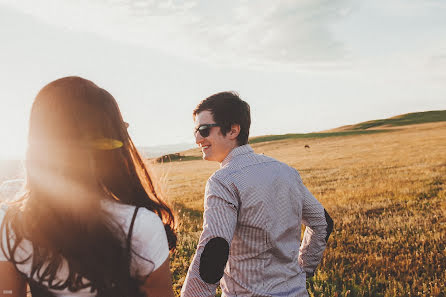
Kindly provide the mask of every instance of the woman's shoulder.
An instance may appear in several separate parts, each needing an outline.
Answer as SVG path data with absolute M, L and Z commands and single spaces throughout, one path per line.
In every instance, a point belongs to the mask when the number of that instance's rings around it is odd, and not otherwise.
M 14 246 L 14 241 L 16 240 L 16 236 L 13 229 L 12 229 L 9 221 L 3 222 L 5 218 L 8 208 L 8 204 L 0 202 L 0 226 L 4 227 L 0 229 L 0 261 L 8 261 L 9 256 L 10 256 L 9 252 L 10 250 L 8 246 Z M 19 262 L 24 262 L 18 266 L 22 272 L 27 272 L 30 264 L 29 260 L 33 250 L 31 242 L 27 239 L 23 239 L 20 243 L 15 251 L 14 256 L 15 260 Z M 9 232 L 9 238 L 7 235 Z
M 139 207 L 137 213 L 133 226 L 131 241 L 132 243 L 132 250 L 137 256 L 132 258 L 132 268 L 136 275 L 144 276 L 157 269 L 165 260 L 169 254 L 167 238 L 163 223 L 157 214 L 143 207 Z M 137 207 L 108 201 L 103 205 L 108 211 L 117 217 L 125 231 L 127 235 L 130 228 L 131 222 L 136 208 Z
M 3 223 L 3 221 L 6 214 L 6 212 L 8 208 L 6 203 L 2 203 L 0 200 L 0 227 Z
M 108 211 L 112 213 L 121 217 L 124 217 L 133 216 L 134 213 L 137 206 L 125 204 L 109 200 L 102 200 L 101 203 L 102 207 Z M 159 217 L 153 212 L 144 207 L 140 207 L 139 206 L 137 215 L 138 219 L 142 217 L 146 218 L 153 217 Z
M 155 231 L 164 230 L 164 226 L 159 216 L 155 213 L 149 210 L 144 207 L 139 207 L 137 213 L 134 223 L 133 228 L 133 234 L 137 234 L 142 231 Z M 125 230 L 127 232 L 131 224 L 136 208 L 135 206 L 131 205 L 124 204 L 112 201 L 105 200 L 102 204 L 106 211 L 110 212 L 121 225 Z
M 163 225 L 161 220 L 159 216 L 155 213 L 143 207 L 140 207 L 138 210 L 135 222 L 136 224 L 136 220 L 140 223 L 148 223 L 159 224 Z
M 6 214 L 8 207 L 8 202 L 15 200 L 22 191 L 21 191 L 23 188 L 24 180 L 20 179 L 15 179 L 13 180 L 9 180 L 5 181 L 0 184 L 0 225 L 1 225 Z

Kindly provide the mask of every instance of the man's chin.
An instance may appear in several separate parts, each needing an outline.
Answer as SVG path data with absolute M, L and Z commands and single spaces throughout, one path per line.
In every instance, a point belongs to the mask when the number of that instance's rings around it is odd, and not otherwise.
M 202 155 L 203 160 L 211 161 L 215 161 L 214 160 L 211 155 L 210 155 L 203 153 L 203 157 Z

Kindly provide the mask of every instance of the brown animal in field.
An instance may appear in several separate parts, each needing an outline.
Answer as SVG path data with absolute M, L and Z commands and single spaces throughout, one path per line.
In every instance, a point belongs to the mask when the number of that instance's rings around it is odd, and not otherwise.
M 305 149 L 309 149 L 310 147 L 307 143 L 304 147 Z

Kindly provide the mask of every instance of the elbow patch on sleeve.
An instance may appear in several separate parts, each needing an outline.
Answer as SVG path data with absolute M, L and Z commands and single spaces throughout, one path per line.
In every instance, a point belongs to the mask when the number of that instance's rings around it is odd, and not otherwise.
M 325 209 L 324 210 L 325 217 L 327 224 L 327 230 L 326 228 L 327 234 L 325 240 L 327 243 L 329 238 L 329 237 L 333 229 L 334 225 L 334 223 L 332 219 L 329 215 Z
M 200 259 L 199 273 L 203 281 L 210 284 L 214 284 L 222 278 L 224 271 L 225 266 L 227 262 L 229 254 L 229 245 L 225 238 L 217 237 L 210 240 L 206 245 Z

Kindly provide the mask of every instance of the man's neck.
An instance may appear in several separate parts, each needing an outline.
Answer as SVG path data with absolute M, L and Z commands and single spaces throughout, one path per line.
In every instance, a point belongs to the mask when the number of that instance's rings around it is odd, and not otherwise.
M 240 147 L 237 143 L 229 150 L 229 151 L 221 162 L 219 162 L 220 164 L 220 168 L 222 167 L 224 162 L 234 149 Z

